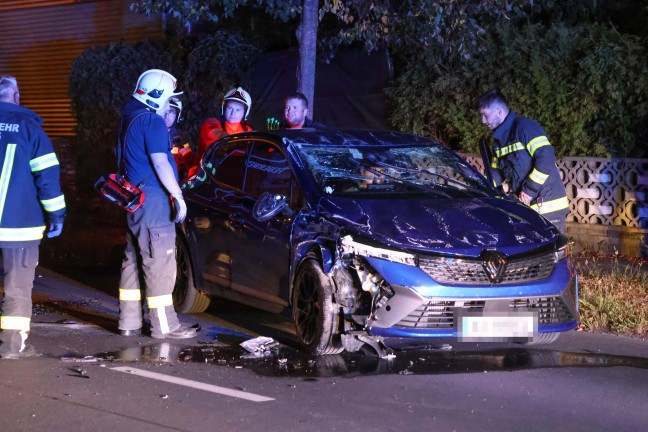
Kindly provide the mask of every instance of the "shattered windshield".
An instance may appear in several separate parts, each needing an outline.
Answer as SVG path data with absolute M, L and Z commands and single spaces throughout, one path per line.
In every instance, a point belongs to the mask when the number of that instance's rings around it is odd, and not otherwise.
M 315 181 L 324 193 L 334 195 L 369 193 L 392 193 L 419 192 L 436 194 L 441 197 L 452 198 L 464 196 L 492 196 L 494 192 L 485 179 L 470 167 L 468 163 L 442 146 L 360 146 L 356 147 L 342 146 L 324 146 L 302 145 L 298 148 Z

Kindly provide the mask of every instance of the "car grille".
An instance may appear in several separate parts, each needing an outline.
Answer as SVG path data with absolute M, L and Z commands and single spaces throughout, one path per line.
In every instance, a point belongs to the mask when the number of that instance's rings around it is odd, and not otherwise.
M 487 301 L 430 301 L 413 311 L 395 326 L 411 328 L 432 329 L 454 328 L 454 312 L 456 308 L 461 308 L 467 312 L 479 312 L 483 310 Z M 560 297 L 541 297 L 539 298 L 518 298 L 509 300 L 508 305 L 510 309 L 529 311 L 538 313 L 538 325 L 551 324 L 556 324 L 570 321 L 574 318 Z
M 460 284 L 467 285 L 492 284 L 481 260 L 475 259 L 462 259 L 438 257 L 419 257 L 419 267 L 438 283 Z M 556 262 L 555 252 L 544 253 L 544 254 L 521 258 L 508 261 L 501 277 L 499 284 L 535 281 L 549 277 L 555 268 Z

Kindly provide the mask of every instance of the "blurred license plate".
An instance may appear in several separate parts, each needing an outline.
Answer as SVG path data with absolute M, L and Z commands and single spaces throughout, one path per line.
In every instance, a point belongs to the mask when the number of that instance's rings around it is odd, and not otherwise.
M 485 314 L 462 314 L 458 316 L 458 334 L 460 339 L 464 341 L 481 341 L 485 340 L 502 341 L 513 339 L 531 339 L 538 331 L 537 316 L 533 313 L 509 313 L 507 314 L 493 314 L 489 315 Z

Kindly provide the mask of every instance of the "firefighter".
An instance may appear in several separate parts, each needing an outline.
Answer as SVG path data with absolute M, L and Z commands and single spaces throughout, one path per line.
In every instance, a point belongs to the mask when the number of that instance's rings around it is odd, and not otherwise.
M 178 129 L 178 125 L 182 122 L 182 111 L 183 105 L 179 98 L 172 96 L 169 100 L 169 107 L 163 116 L 167 127 L 172 144 L 172 151 L 180 179 L 187 178 L 188 169 L 194 164 L 193 160 L 194 156 L 192 148 Z
M 194 166 L 190 169 L 189 176 L 195 175 L 198 171 L 200 162 L 206 150 L 216 141 L 223 137 L 239 133 L 251 131 L 253 128 L 248 125 L 247 120 L 250 112 L 252 101 L 249 93 L 239 86 L 227 92 L 221 102 L 221 110 L 220 117 L 206 119 L 201 126 L 196 157 Z
M 499 90 L 493 89 L 482 95 L 477 103 L 483 124 L 493 131 L 493 154 L 491 165 L 495 186 L 500 186 L 505 180 L 510 187 L 512 193 L 516 194 L 520 200 L 542 215 L 557 227 L 563 233 L 565 229 L 565 220 L 569 210 L 569 204 L 565 188 L 556 165 L 554 149 L 542 127 L 536 121 L 517 115 L 514 111 L 510 111 L 506 99 Z
M 35 112 L 20 106 L 20 96 L 17 82 L 14 77 L 4 76 L 0 78 L 0 190 L 0 247 L 2 251 L 4 274 L 4 300 L 0 320 L 0 357 L 4 359 L 15 359 L 34 354 L 32 347 L 26 345 L 32 314 L 32 290 L 39 253 L 39 245 L 45 231 L 48 238 L 56 237 L 61 234 L 66 210 L 65 200 L 60 187 L 60 167 L 51 142 L 41 126 L 42 120 Z
M 196 329 L 181 325 L 174 309 L 172 296 L 176 275 L 175 238 L 175 222 L 183 222 L 187 210 L 178 181 L 176 167 L 171 151 L 171 144 L 167 127 L 162 116 L 168 110 L 169 98 L 183 92 L 176 92 L 176 79 L 165 70 L 153 69 L 144 72 L 139 78 L 134 92 L 122 111 L 122 126 L 119 133 L 123 147 L 123 164 L 126 178 L 133 184 L 140 185 L 146 197 L 143 205 L 136 211 L 127 215 L 126 245 L 123 258 L 119 288 L 119 328 L 121 336 L 139 336 L 143 325 L 140 280 L 145 290 L 151 327 L 151 337 L 161 339 L 182 339 L 196 337 Z

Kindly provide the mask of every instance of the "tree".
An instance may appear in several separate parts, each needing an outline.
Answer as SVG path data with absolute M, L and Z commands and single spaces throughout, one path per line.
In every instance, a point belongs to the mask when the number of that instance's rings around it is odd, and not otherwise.
M 478 50 L 480 37 L 484 32 L 482 23 L 494 18 L 521 13 L 521 6 L 533 6 L 537 1 L 529 0 L 296 0 L 136 0 L 131 5 L 131 10 L 149 15 L 163 13 L 180 21 L 188 27 L 201 20 L 216 22 L 231 18 L 237 9 L 244 6 L 260 8 L 274 19 L 284 22 L 300 17 L 300 24 L 296 35 L 300 54 L 300 67 L 296 74 L 297 89 L 306 95 L 313 105 L 318 31 L 322 29 L 319 46 L 326 51 L 327 57 L 333 56 L 336 48 L 342 45 L 359 44 L 369 51 L 383 48 L 396 47 L 438 45 L 447 56 L 468 56 L 474 50 Z

